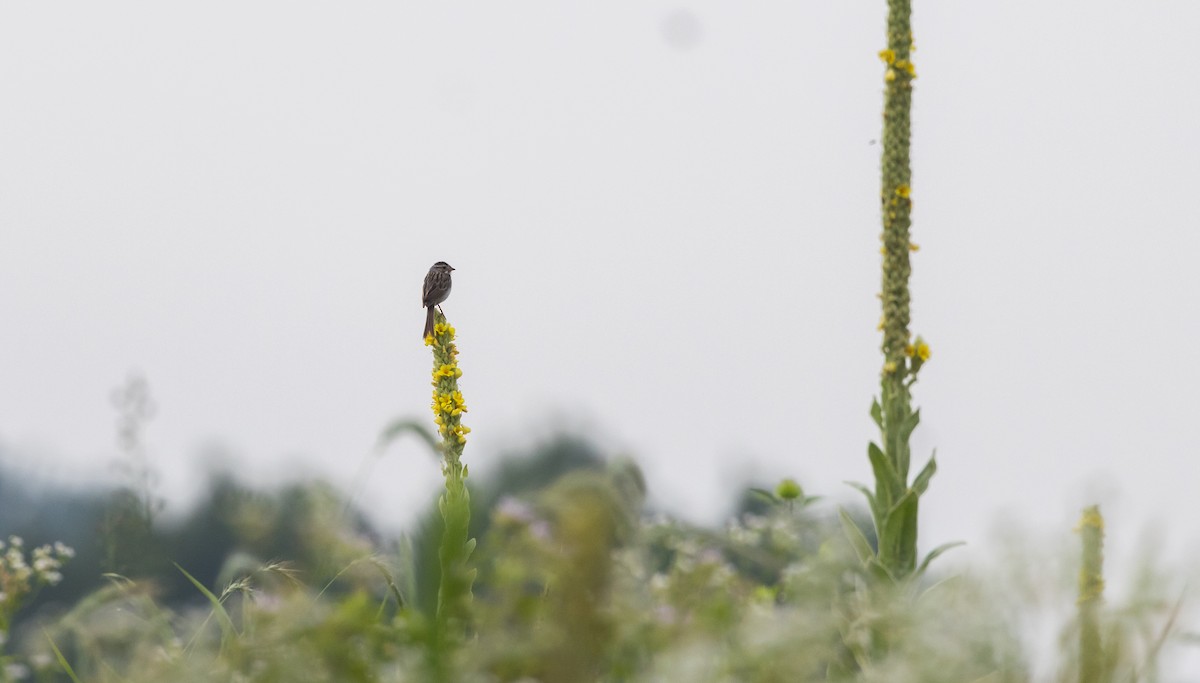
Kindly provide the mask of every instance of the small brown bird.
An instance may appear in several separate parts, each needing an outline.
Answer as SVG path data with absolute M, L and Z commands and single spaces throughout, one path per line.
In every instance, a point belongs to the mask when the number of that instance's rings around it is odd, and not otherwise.
M 451 272 L 455 269 L 443 261 L 439 261 L 432 266 L 425 278 L 422 293 L 423 307 L 427 307 L 427 316 L 423 335 L 423 339 L 433 333 L 435 317 L 435 307 L 446 300 L 451 290 L 452 283 L 451 278 Z

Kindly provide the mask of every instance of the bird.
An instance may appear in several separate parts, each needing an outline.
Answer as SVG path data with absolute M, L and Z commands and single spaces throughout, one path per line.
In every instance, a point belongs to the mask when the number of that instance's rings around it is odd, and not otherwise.
M 456 270 L 444 261 L 438 261 L 431 267 L 424 280 L 422 295 L 422 306 L 428 310 L 422 339 L 429 337 L 433 332 L 435 317 L 435 307 L 446 300 L 451 290 L 452 283 L 451 278 L 451 271 Z

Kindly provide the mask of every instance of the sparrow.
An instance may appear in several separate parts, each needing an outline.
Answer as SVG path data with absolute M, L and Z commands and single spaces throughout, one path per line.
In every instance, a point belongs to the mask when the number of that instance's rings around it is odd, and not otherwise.
M 427 316 L 422 339 L 432 335 L 435 321 L 435 308 L 447 299 L 452 287 L 451 272 L 455 269 L 443 261 L 439 261 L 432 266 L 425 277 L 422 294 L 422 306 L 427 308 Z

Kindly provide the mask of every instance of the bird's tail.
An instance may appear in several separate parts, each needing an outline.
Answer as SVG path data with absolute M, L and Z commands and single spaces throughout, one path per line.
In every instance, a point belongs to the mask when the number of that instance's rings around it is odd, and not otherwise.
M 427 309 L 427 316 L 422 340 L 432 335 L 434 326 L 435 316 L 435 307 L 429 306 Z

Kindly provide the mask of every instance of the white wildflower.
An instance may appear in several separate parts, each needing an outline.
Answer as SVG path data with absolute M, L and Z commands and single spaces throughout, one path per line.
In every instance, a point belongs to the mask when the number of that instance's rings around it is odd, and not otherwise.
M 34 557 L 33 566 L 34 571 L 39 574 L 44 574 L 58 568 L 59 564 L 57 560 L 51 557 L 46 556 Z

